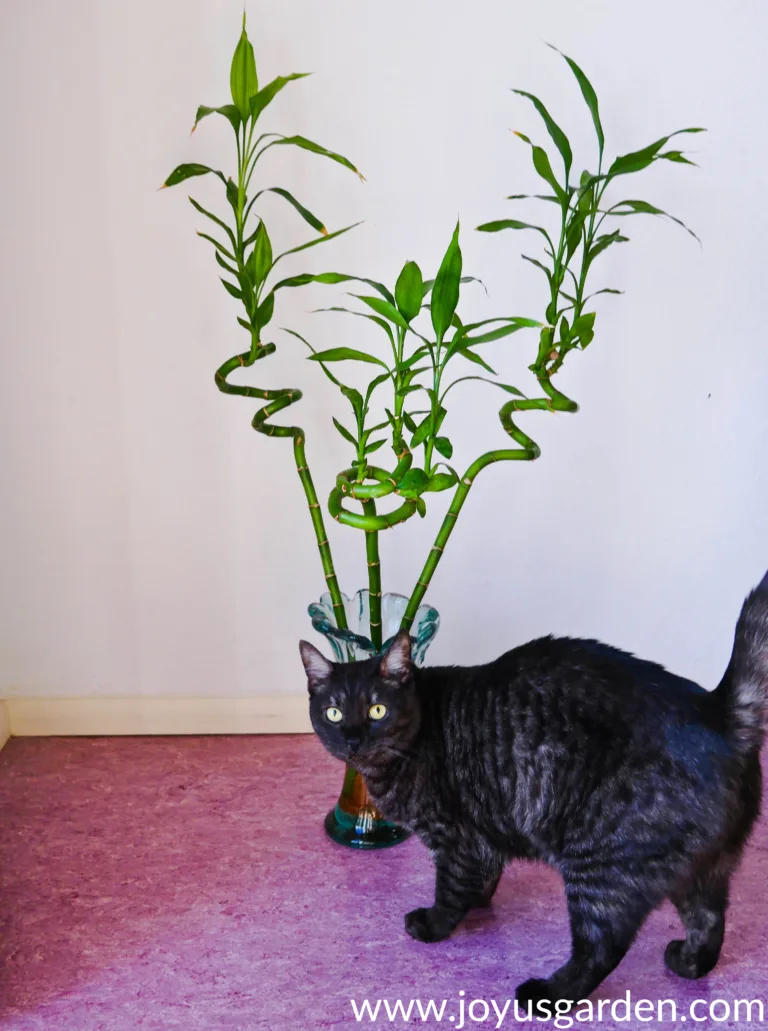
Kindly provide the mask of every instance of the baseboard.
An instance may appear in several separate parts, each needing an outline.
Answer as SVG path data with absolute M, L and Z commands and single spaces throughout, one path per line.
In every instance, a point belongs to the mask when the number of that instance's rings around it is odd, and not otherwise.
M 9 715 L 6 704 L 3 700 L 0 699 L 0 750 L 4 746 L 11 736 Z
M 271 695 L 245 698 L 157 697 L 119 697 L 41 698 L 13 697 L 5 699 L 6 721 L 9 734 L 13 736 L 79 736 L 158 735 L 256 734 L 311 733 L 306 696 Z M 2 719 L 3 703 L 0 701 L 0 742 L 2 742 Z

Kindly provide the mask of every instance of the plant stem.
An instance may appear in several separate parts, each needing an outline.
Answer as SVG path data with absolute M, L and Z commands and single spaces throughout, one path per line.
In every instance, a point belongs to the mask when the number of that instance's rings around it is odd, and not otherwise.
M 448 510 L 409 601 L 401 623 L 401 629 L 410 630 L 454 527 L 460 511 L 477 476 L 485 467 L 499 461 L 531 461 L 539 457 L 540 450 L 537 444 L 512 421 L 512 413 L 516 411 L 535 410 L 574 412 L 578 410 L 576 403 L 554 388 L 545 372 L 536 375 L 542 388 L 548 396 L 543 398 L 510 401 L 501 408 L 499 416 L 505 431 L 521 446 L 516 449 L 496 450 L 482 455 L 472 463 L 458 485 Z
M 234 385 L 226 381 L 229 374 L 241 367 L 249 367 L 256 361 L 267 356 L 275 351 L 275 344 L 257 344 L 248 352 L 234 356 L 221 365 L 215 375 L 216 386 L 222 393 L 269 401 L 252 418 L 252 427 L 258 432 L 275 437 L 293 437 L 294 459 L 307 501 L 337 626 L 343 629 L 347 628 L 346 616 L 320 506 L 305 456 L 305 433 L 300 427 L 275 425 L 267 421 L 276 413 L 301 399 L 302 393 L 297 389 L 263 390 L 255 387 Z
M 368 569 L 369 597 L 370 628 L 371 642 L 378 651 L 382 648 L 381 578 L 380 560 L 378 542 L 378 531 L 374 530 L 365 532 L 367 565 Z M 376 505 L 374 500 L 363 501 L 363 508 L 366 516 L 376 516 Z

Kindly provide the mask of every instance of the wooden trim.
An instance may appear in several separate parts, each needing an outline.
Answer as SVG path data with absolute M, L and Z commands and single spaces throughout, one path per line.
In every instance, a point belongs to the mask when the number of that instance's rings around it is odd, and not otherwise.
M 14 736 L 184 735 L 312 733 L 306 695 L 271 695 L 242 698 L 168 697 L 50 697 L 44 698 L 12 697 L 5 700 L 9 733 Z
M 11 736 L 9 715 L 6 704 L 1 698 L 0 701 L 0 750 L 4 746 Z

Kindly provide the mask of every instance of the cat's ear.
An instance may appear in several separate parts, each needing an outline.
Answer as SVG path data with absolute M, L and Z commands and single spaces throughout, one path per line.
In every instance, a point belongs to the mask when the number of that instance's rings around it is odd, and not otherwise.
M 309 693 L 313 694 L 327 682 L 333 671 L 333 664 L 313 645 L 306 641 L 302 640 L 299 645 L 301 658 L 306 672 Z
M 392 640 L 380 663 L 380 675 L 386 679 L 404 682 L 412 676 L 413 666 L 411 652 L 411 639 L 408 631 L 402 630 Z

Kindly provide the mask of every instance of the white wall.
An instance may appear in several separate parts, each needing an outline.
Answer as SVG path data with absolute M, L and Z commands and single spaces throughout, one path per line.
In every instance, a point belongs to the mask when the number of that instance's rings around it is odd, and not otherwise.
M 765 112 L 768 101 L 764 62 L 768 7 L 760 0 L 627 4 L 606 0 L 534 3 L 391 0 L 387 3 L 248 0 L 248 16 L 263 80 L 298 69 L 318 74 L 286 90 L 268 116 L 273 127 L 305 134 L 355 159 L 368 182 L 300 151 L 277 154 L 263 185 L 286 184 L 333 228 L 365 218 L 356 232 L 294 260 L 293 271 L 352 270 L 392 282 L 406 257 L 434 270 L 460 212 L 466 270 L 484 278 L 491 295 L 468 291 L 465 314 L 543 313 L 539 275 L 518 258 L 522 235 L 480 236 L 471 227 L 513 212 L 504 196 L 536 186 L 528 152 L 507 130 L 540 131 L 534 113 L 508 86 L 540 93 L 592 161 L 591 124 L 567 69 L 541 40 L 552 41 L 581 62 L 598 89 L 610 150 L 624 153 L 682 125 L 705 124 L 711 132 L 695 140 L 700 169 L 659 166 L 628 184 L 627 196 L 649 198 L 693 224 L 704 240 L 703 250 L 675 227 L 650 219 L 626 220 L 633 241 L 601 258 L 600 283 L 628 290 L 600 304 L 597 339 L 587 353 L 570 355 L 561 383 L 583 406 L 577 417 L 528 415 L 523 424 L 543 446 L 539 463 L 492 467 L 474 487 L 430 595 L 445 620 L 433 661 L 479 662 L 538 633 L 589 634 L 631 648 L 711 685 L 721 675 L 741 597 L 768 565 L 768 349 L 765 342 Z M 303 691 L 295 641 L 307 632 L 306 605 L 324 585 L 289 445 L 251 432 L 252 403 L 216 393 L 212 372 L 244 343 L 208 247 L 193 235 L 200 222 L 184 195 L 218 204 L 214 182 L 158 193 L 156 189 L 177 162 L 194 159 L 232 167 L 229 126 L 211 119 L 188 137 L 196 105 L 227 102 L 229 61 L 238 30 L 241 0 L 37 0 L 3 5 L 0 33 L 4 151 L 0 174 L 4 229 L 0 294 L 5 360 L 0 407 L 5 459 L 1 694 L 238 694 Z M 253 372 L 257 383 L 301 386 L 309 395 L 294 412 L 309 432 L 309 458 L 324 497 L 345 453 L 329 419 L 337 397 L 287 337 L 281 354 Z M 382 540 L 386 588 L 409 591 L 448 500 L 442 494 L 425 525 L 414 519 Z M 332 289 L 284 294 L 274 323 L 307 332 L 318 346 L 364 342 L 358 325 L 306 312 L 339 299 Z M 495 418 L 497 396 L 467 390 L 450 419 L 459 464 L 506 440 Z M 489 348 L 507 380 L 527 389 L 535 340 L 521 335 Z M 343 587 L 360 587 L 364 569 L 361 534 L 333 525 L 330 530 Z M 275 206 L 271 234 L 290 245 L 302 239 L 303 225 Z

